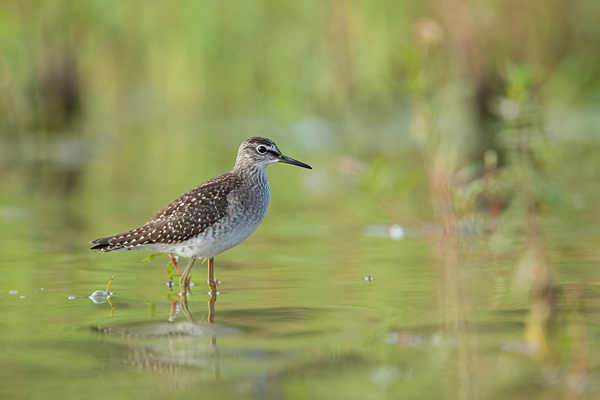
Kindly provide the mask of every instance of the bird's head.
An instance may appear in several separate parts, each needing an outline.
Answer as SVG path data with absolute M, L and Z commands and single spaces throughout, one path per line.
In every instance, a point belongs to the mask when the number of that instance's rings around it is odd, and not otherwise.
M 236 161 L 236 168 L 258 168 L 263 170 L 270 164 L 281 162 L 309 169 L 313 169 L 308 165 L 296 160 L 282 154 L 275 143 L 271 140 L 263 137 L 254 136 L 247 139 L 241 144 Z

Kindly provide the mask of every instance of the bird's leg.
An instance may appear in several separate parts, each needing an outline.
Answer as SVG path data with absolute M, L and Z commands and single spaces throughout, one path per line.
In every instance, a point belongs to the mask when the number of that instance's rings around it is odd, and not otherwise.
M 188 321 L 188 322 L 193 323 L 193 318 L 190 312 L 188 307 L 187 296 L 181 296 L 179 303 L 180 309 L 185 316 Z
M 212 289 L 211 288 L 210 297 L 208 301 L 209 310 L 208 315 L 208 321 L 210 324 L 214 324 L 214 313 L 215 315 L 214 303 L 216 302 L 217 294 L 216 296 L 216 291 L 212 291 Z M 213 338 L 211 336 L 211 343 Z
M 208 281 L 207 279 L 208 286 L 212 295 L 213 293 L 216 294 L 216 285 L 214 279 L 214 259 L 209 257 L 208 262 Z
M 191 258 L 186 268 L 180 278 L 180 286 L 182 289 L 182 293 L 186 294 L 185 293 L 185 292 L 189 283 L 189 275 L 193 265 L 196 258 L 197 257 L 191 257 Z
M 178 273 L 181 277 L 181 272 L 178 267 L 177 263 L 172 253 L 169 253 L 169 256 L 171 260 L 171 262 L 178 272 Z

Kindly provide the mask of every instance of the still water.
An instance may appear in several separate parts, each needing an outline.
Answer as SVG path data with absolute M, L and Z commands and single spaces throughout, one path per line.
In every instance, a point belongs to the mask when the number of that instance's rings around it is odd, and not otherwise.
M 330 165 L 311 158 L 311 153 L 281 147 L 283 152 L 313 165 L 314 172 L 278 165 L 268 167 L 272 192 L 271 207 L 263 224 L 246 242 L 214 259 L 220 294 L 211 305 L 206 286 L 206 264 L 196 263 L 187 304 L 178 302 L 179 285 L 169 286 L 166 254 L 142 264 L 148 252 L 95 253 L 87 250 L 89 240 L 139 226 L 172 198 L 224 170 L 233 162 L 235 150 L 223 151 L 224 162 L 188 171 L 182 180 L 167 179 L 178 167 L 137 172 L 131 179 L 118 175 L 106 177 L 106 163 L 90 164 L 78 193 L 68 196 L 27 187 L 13 170 L 5 183 L 0 210 L 0 241 L 2 272 L 0 283 L 0 399 L 135 399 L 189 397 L 272 399 L 525 399 L 596 398 L 600 393 L 598 362 L 600 282 L 597 272 L 598 253 L 581 249 L 600 238 L 594 226 L 578 218 L 567 224 L 545 219 L 560 312 L 543 335 L 531 335 L 531 296 L 521 286 L 519 244 L 511 251 L 493 255 L 488 238 L 461 235 L 459 263 L 449 275 L 429 242 L 407 231 L 352 179 L 339 178 L 334 163 L 345 165 L 347 160 L 332 156 Z M 93 301 L 88 297 L 96 291 L 105 292 L 112 276 L 110 301 Z M 417 183 L 412 203 L 427 204 L 430 200 Z M 408 154 L 399 161 L 407 168 L 419 163 Z

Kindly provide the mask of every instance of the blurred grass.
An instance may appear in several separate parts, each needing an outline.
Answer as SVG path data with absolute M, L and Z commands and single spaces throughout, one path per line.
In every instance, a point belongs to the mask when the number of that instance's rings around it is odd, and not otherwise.
M 50 53 L 65 49 L 75 57 L 81 72 L 91 126 L 106 126 L 106 117 L 113 121 L 125 110 L 131 115 L 136 109 L 144 122 L 160 124 L 163 129 L 194 118 L 247 118 L 294 122 L 306 115 L 317 115 L 337 119 L 358 113 L 363 117 L 387 115 L 408 100 L 402 75 L 407 65 L 406 49 L 414 43 L 430 47 L 436 54 L 432 61 L 444 68 L 444 74 L 437 74 L 437 89 L 464 78 L 476 79 L 463 69 L 465 63 L 482 64 L 482 77 L 496 83 L 507 60 L 533 67 L 544 98 L 552 102 L 585 100 L 597 97 L 599 79 L 598 56 L 592 45 L 600 40 L 600 30 L 592 22 L 600 13 L 600 6 L 591 0 L 572 5 L 564 0 L 517 2 L 483 2 L 463 3 L 454 11 L 441 7 L 434 1 L 422 3 L 400 1 L 346 2 L 290 1 L 283 5 L 276 1 L 253 1 L 234 3 L 215 1 L 166 3 L 147 7 L 140 1 L 123 2 L 98 0 L 82 2 L 3 1 L 0 22 L 1 79 L 17 99 L 22 96 Z M 433 23 L 423 23 L 422 16 L 428 16 Z M 121 134 L 113 131 L 112 139 Z

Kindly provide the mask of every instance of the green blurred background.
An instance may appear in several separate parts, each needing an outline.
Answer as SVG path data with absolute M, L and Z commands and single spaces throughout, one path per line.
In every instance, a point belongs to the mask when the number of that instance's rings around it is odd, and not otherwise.
M 301 1 L 18 1 L 0 0 L 0 245 L 4 276 L 0 285 L 0 398 L 167 398 L 177 394 L 237 398 L 315 399 L 319 398 L 588 399 L 599 395 L 599 206 L 600 2 L 555 0 Z M 216 333 L 173 333 L 186 320 L 176 305 L 178 286 L 169 291 L 166 256 L 140 265 L 147 252 L 98 254 L 87 251 L 87 241 L 140 226 L 174 197 L 231 168 L 240 142 L 253 135 L 269 137 L 288 155 L 312 165 L 312 172 L 279 164 L 268 169 L 272 192 L 269 214 L 254 236 L 216 259 L 216 274 L 223 282 L 215 313 Z M 188 304 L 197 326 L 205 326 L 204 265 L 195 265 L 197 286 Z M 108 303 L 94 304 L 86 297 L 106 284 L 113 273 L 114 319 Z

